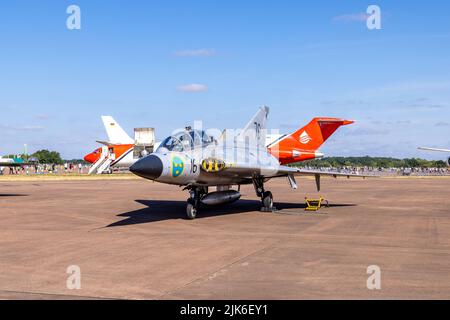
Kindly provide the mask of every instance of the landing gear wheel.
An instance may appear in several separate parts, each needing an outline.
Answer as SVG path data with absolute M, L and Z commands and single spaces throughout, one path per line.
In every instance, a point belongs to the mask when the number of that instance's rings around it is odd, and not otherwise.
M 273 197 L 271 192 L 269 191 L 267 191 L 263 193 L 262 201 L 263 205 L 263 207 L 267 209 L 268 210 L 272 210 L 273 208 Z
M 188 202 L 187 205 L 186 210 L 187 218 L 190 220 L 192 220 L 196 218 L 197 212 L 197 208 L 192 203 Z

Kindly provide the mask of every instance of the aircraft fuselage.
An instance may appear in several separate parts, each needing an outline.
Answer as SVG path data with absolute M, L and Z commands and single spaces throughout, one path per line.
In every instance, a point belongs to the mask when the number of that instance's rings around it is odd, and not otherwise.
M 248 184 L 252 183 L 252 175 L 240 175 L 237 168 L 248 168 L 255 167 L 254 175 L 261 175 L 260 170 L 255 168 L 263 164 L 269 168 L 263 175 L 270 178 L 270 174 L 276 175 L 279 164 L 278 160 L 265 149 L 238 147 L 213 146 L 204 148 L 200 147 L 187 152 L 161 151 L 156 152 L 141 160 L 130 168 L 131 171 L 144 178 L 168 184 L 187 186 L 210 186 L 233 185 Z M 226 166 L 227 170 L 223 170 Z M 236 171 L 232 170 L 236 167 Z

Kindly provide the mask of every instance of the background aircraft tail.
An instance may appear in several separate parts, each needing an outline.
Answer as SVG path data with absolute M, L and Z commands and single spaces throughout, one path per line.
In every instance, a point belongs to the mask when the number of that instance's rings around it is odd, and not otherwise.
M 317 151 L 322 144 L 341 126 L 353 123 L 353 121 L 346 120 L 335 118 L 314 118 L 310 123 L 298 130 L 288 135 L 283 136 L 268 146 L 271 153 L 279 157 L 280 160 L 283 164 L 312 159 L 317 158 Z
M 134 144 L 134 139 L 131 138 L 120 126 L 111 116 L 101 116 L 102 120 L 108 135 L 109 143 L 114 144 Z

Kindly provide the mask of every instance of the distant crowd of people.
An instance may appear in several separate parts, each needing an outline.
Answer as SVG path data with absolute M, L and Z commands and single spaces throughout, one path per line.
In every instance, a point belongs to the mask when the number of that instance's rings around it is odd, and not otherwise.
M 361 174 L 385 176 L 441 176 L 450 175 L 450 168 L 389 168 L 377 167 L 379 168 L 371 167 L 360 167 L 347 166 L 343 167 L 336 168 L 324 167 L 319 168 L 311 167 L 304 167 L 304 168 L 313 170 L 314 169 L 318 169 L 325 172 L 336 171 L 342 173 L 350 173 L 354 174 L 358 173 Z
M 76 164 L 72 163 L 64 163 L 63 165 L 47 164 L 39 164 L 23 166 L 15 167 L 0 167 L 0 175 L 35 175 L 58 174 L 87 174 L 89 170 L 89 165 L 82 164 L 80 163 Z

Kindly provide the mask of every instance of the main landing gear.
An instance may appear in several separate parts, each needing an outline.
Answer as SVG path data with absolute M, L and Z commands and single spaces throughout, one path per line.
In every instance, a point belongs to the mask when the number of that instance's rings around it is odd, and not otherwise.
M 264 186 L 264 179 L 262 178 L 253 178 L 253 183 L 257 196 L 260 197 L 262 202 L 262 206 L 261 211 L 266 212 L 272 212 L 276 210 L 274 206 L 273 197 L 272 193 L 269 191 L 265 191 Z
M 188 219 L 191 220 L 195 219 L 197 215 L 197 213 L 199 209 L 202 197 L 208 193 L 208 192 L 207 188 L 194 187 L 190 187 L 189 190 L 190 198 L 187 200 L 186 213 Z
M 221 193 L 219 192 L 208 194 L 208 187 L 189 186 L 184 189 L 189 191 L 190 196 L 187 202 L 186 209 L 186 213 L 187 219 L 191 220 L 195 219 L 200 208 L 202 202 L 207 205 L 212 205 L 230 203 L 236 201 L 240 196 L 239 192 L 234 191 L 238 195 L 233 194 L 229 194 L 217 195 Z M 263 212 L 273 212 L 277 210 L 274 206 L 273 196 L 271 192 L 264 189 L 264 178 L 260 177 L 256 177 L 252 179 L 253 183 L 257 196 L 261 198 L 262 207 L 261 210 Z M 209 197 L 214 195 L 215 197 L 222 196 L 223 198 L 214 199 L 220 201 L 212 204 L 205 200 L 214 200 Z M 232 192 L 231 191 L 222 191 L 225 192 Z

